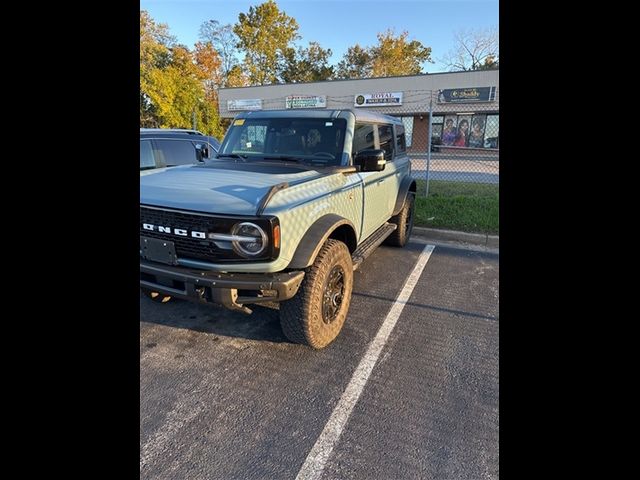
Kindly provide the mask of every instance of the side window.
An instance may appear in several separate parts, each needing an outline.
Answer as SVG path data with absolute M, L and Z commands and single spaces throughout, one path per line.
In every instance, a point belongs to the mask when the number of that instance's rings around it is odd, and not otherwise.
M 156 167 L 156 166 L 152 150 L 151 143 L 149 140 L 140 140 L 140 169 L 147 168 L 152 168 Z
M 406 147 L 405 130 L 403 125 L 396 125 L 396 136 L 397 150 L 400 154 L 406 152 Z
M 187 140 L 156 140 L 156 144 L 158 149 L 157 153 L 167 166 L 183 165 L 188 164 L 193 164 L 197 162 L 195 148 L 191 141 Z
M 392 162 L 394 150 L 394 142 L 393 129 L 392 125 L 378 125 L 378 129 L 380 144 L 379 148 L 385 151 L 385 159 Z
M 363 150 L 368 149 L 375 149 L 374 136 L 374 126 L 370 124 L 360 124 L 356 123 L 354 132 L 352 150 L 352 156 L 355 157 L 357 153 Z

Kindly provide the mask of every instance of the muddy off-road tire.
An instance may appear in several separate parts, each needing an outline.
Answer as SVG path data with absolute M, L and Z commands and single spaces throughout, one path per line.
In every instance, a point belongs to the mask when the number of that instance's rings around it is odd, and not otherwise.
M 345 244 L 337 240 L 330 239 L 325 242 L 312 265 L 306 269 L 305 276 L 297 293 L 293 298 L 280 304 L 280 321 L 283 332 L 290 341 L 310 346 L 316 349 L 324 348 L 336 338 L 343 327 L 350 303 L 353 284 L 353 270 L 351 256 Z
M 147 297 L 153 301 L 159 303 L 166 303 L 172 300 L 172 296 L 150 290 L 145 288 L 141 288 L 141 292 Z
M 413 228 L 415 196 L 411 191 L 408 195 L 404 205 L 400 212 L 389 220 L 389 223 L 396 224 L 397 228 L 389 236 L 384 243 L 391 246 L 402 247 L 408 242 Z

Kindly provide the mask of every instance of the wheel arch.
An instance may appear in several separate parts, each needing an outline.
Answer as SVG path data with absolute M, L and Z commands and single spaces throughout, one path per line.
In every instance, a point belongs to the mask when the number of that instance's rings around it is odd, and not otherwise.
M 317 255 L 325 241 L 330 238 L 342 241 L 347 247 L 352 254 L 357 247 L 357 237 L 356 230 L 352 222 L 347 219 L 336 214 L 328 214 L 315 221 L 304 234 L 288 266 L 290 268 L 302 269 L 312 265 Z
M 393 215 L 397 215 L 400 211 L 404 205 L 407 196 L 410 192 L 415 194 L 417 190 L 417 185 L 415 180 L 411 176 L 406 176 L 402 181 L 399 188 L 398 194 L 394 208 Z

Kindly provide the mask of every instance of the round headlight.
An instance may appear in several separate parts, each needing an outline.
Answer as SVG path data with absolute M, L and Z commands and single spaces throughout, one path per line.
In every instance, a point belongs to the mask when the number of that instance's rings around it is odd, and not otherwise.
M 257 225 L 249 222 L 244 222 L 233 225 L 231 233 L 235 238 L 232 241 L 232 245 L 235 252 L 244 257 L 254 257 L 259 255 L 264 252 L 268 244 L 268 238 L 264 230 Z

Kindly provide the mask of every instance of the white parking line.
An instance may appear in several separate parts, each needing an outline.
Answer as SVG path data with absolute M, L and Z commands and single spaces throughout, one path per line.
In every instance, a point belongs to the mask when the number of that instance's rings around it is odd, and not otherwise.
M 320 478 L 332 451 L 340 437 L 353 409 L 359 398 L 378 359 L 380 354 L 399 318 L 426 265 L 435 247 L 434 245 L 425 245 L 414 268 L 409 276 L 396 300 L 375 337 L 353 375 L 333 412 L 298 474 L 295 480 L 315 480 Z

